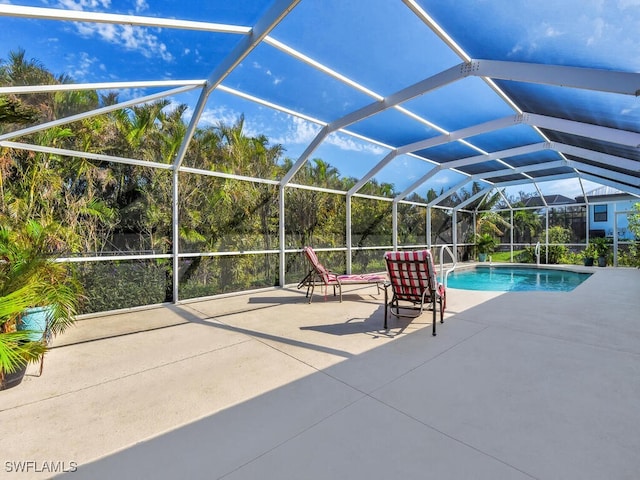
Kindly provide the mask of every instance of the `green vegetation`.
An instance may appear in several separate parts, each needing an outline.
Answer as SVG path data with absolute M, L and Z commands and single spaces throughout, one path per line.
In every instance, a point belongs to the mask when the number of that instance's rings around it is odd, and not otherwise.
M 563 263 L 563 259 L 568 255 L 569 251 L 568 247 L 563 244 L 571 242 L 571 232 L 569 229 L 559 226 L 553 226 L 548 230 L 549 246 L 548 245 L 549 255 L 548 262 L 552 264 L 558 264 Z M 546 256 L 546 245 L 541 250 L 541 256 Z
M 519 243 L 534 243 L 539 233 L 543 230 L 541 217 L 536 214 L 534 210 L 528 209 L 530 210 L 517 210 L 514 214 L 514 228 L 516 239 Z M 521 206 L 523 202 L 519 202 L 515 206 Z
M 476 216 L 475 233 L 473 237 L 472 232 L 468 232 L 467 241 L 474 243 L 480 261 L 484 261 L 486 256 L 493 253 L 500 243 L 500 237 L 505 234 L 505 230 L 511 228 L 510 223 L 506 220 L 502 214 L 490 209 L 496 206 L 502 197 L 500 192 L 496 192 L 492 195 L 483 199 L 475 204 L 470 205 L 469 208 L 474 210 L 485 209 Z
M 492 261 L 494 262 L 507 263 L 511 262 L 511 254 L 510 250 L 505 252 L 496 252 L 492 254 Z M 517 262 L 519 257 L 525 250 L 514 250 L 513 255 L 514 261 Z
M 633 204 L 633 213 L 628 216 L 628 224 L 629 229 L 634 235 L 636 240 L 640 240 L 640 202 Z
M 629 246 L 628 250 L 623 250 L 619 255 L 618 261 L 619 265 L 633 266 L 640 267 L 640 202 L 633 204 L 633 214 L 628 215 L 629 229 L 635 236 L 635 242 Z
M 548 263 L 553 264 L 582 263 L 578 256 L 571 253 L 565 244 L 569 242 L 571 237 L 571 230 L 558 226 L 554 226 L 549 229 Z M 525 247 L 523 251 L 518 256 L 516 261 L 524 263 L 536 263 L 537 259 L 535 253 L 535 245 Z M 540 254 L 541 261 L 545 262 L 547 258 L 547 246 L 541 243 Z
M 172 212 L 173 176 L 170 168 L 165 169 L 67 156 L 62 150 L 85 152 L 172 165 L 187 131 L 186 107 L 163 100 L 127 108 L 20 136 L 19 141 L 50 148 L 42 153 L 18 148 L 0 149 L 0 223 L 11 227 L 32 218 L 57 230 L 60 240 L 52 252 L 60 257 L 130 254 L 170 254 L 173 250 Z M 184 253 L 212 252 L 223 255 L 184 258 L 179 273 L 179 293 L 182 299 L 278 284 L 279 255 L 269 254 L 223 256 L 224 252 L 279 249 L 279 188 L 275 185 L 217 176 L 180 172 L 178 176 L 179 252 Z M 263 135 L 247 136 L 243 116 L 233 123 L 198 128 L 185 153 L 183 165 L 200 171 L 279 180 L 297 161 L 285 156 L 285 149 Z M 172 262 L 167 258 L 141 261 L 107 261 L 70 264 L 83 284 L 87 298 L 81 313 L 171 301 L 173 288 Z M 346 247 L 346 199 L 342 195 L 289 187 L 284 189 L 285 217 L 285 247 L 292 250 L 309 244 L 318 247 Z M 0 134 L 7 134 L 33 124 L 47 122 L 118 103 L 118 97 L 111 93 L 103 95 L 93 91 L 0 95 Z M 391 202 L 355 196 L 351 205 L 352 241 L 355 248 L 388 245 L 392 242 Z M 0 86 L 73 83 L 67 75 L 56 76 L 19 49 L 0 62 Z M 297 171 L 291 182 L 347 192 L 358 180 L 344 176 L 320 158 L 313 158 Z M 402 203 L 397 210 L 402 219 L 397 235 L 408 244 L 425 244 L 425 209 Z M 353 271 L 377 271 L 384 268 L 378 255 L 360 249 L 353 258 Z M 431 219 L 436 238 L 451 238 L 451 216 L 435 208 Z M 288 279 L 302 278 L 307 270 L 301 253 L 286 255 L 286 274 Z M 393 185 L 373 181 L 360 190 L 363 194 L 388 198 L 396 194 Z M 347 268 L 344 252 L 321 252 L 322 260 L 338 272 Z M 464 191 L 451 201 L 456 202 L 471 194 Z M 426 197 L 433 198 L 438 194 L 429 190 Z M 407 200 L 427 201 L 415 195 Z
M 499 241 L 489 233 L 486 233 L 477 235 L 475 241 L 478 252 L 481 255 L 485 255 L 493 253 Z
M 18 226 L 16 221 L 12 227 L 3 224 L 0 229 L 0 385 L 6 375 L 24 368 L 28 362 L 34 362 L 40 359 L 46 350 L 44 339 L 61 333 L 73 324 L 81 294 L 79 285 L 63 264 L 55 262 L 51 256 L 52 246 L 59 242 L 58 231 L 50 225 L 44 226 L 33 220 L 29 220 Z M 40 331 L 28 329 L 36 326 L 25 322 L 28 313 L 34 314 L 34 308 L 43 313 L 42 323 L 38 325 Z
M 142 254 L 166 255 L 157 259 L 79 262 L 68 264 L 82 284 L 87 298 L 80 313 L 117 309 L 172 300 L 173 283 L 172 261 L 165 257 L 174 251 L 172 218 L 173 176 L 172 167 L 187 130 L 187 106 L 159 100 L 18 136 L 20 142 L 47 147 L 44 151 L 4 147 L 0 151 L 0 224 L 13 229 L 33 219 L 56 232 L 58 241 L 51 247 L 51 254 L 61 257 Z M 226 174 L 279 181 L 298 160 L 287 157 L 283 145 L 273 144 L 265 135 L 248 136 L 242 115 L 233 123 L 199 127 L 190 141 L 182 165 L 213 175 L 178 172 L 178 244 L 180 254 L 210 253 L 215 255 L 182 257 L 178 273 L 180 298 L 191 298 L 278 284 L 279 259 L 277 254 L 225 255 L 225 252 L 270 251 L 280 249 L 279 186 L 230 178 Z M 319 248 L 346 247 L 346 196 L 288 186 L 284 190 L 285 249 L 299 249 L 307 244 Z M 89 91 L 0 95 L 0 135 L 120 102 L 116 95 Z M 352 262 L 353 271 L 370 272 L 384 269 L 380 252 L 366 248 L 392 244 L 392 203 L 370 197 L 389 198 L 397 194 L 393 184 L 369 181 L 360 192 L 368 196 L 351 198 L 352 245 L 357 249 Z M 0 62 L 0 86 L 73 83 L 67 75 L 54 75 L 19 49 Z M 291 183 L 347 192 L 358 179 L 341 176 L 339 171 L 318 157 L 308 160 L 293 176 Z M 401 202 L 398 206 L 398 238 L 401 245 L 426 244 L 426 208 Z M 489 210 L 477 216 L 477 233 L 491 236 L 495 247 L 510 228 L 506 215 L 490 211 L 499 202 L 500 192 L 467 205 L 468 210 Z M 541 232 L 540 219 L 531 209 L 515 213 L 514 226 L 518 242 L 535 242 Z M 443 209 L 431 209 L 432 240 L 435 244 L 452 243 L 452 216 Z M 286 254 L 285 271 L 288 281 L 303 278 L 307 268 L 301 253 Z M 346 270 L 345 252 L 320 252 L 321 260 L 337 272 Z M 473 243 L 473 222 L 471 214 L 459 212 L 458 237 Z M 65 150 L 142 160 L 135 164 L 68 156 Z M 452 206 L 480 192 L 480 185 L 473 183 L 470 191 L 461 190 L 444 201 L 444 206 Z M 442 193 L 430 190 L 422 197 L 414 193 L 406 200 L 426 203 Z M 560 262 L 566 252 L 554 244 L 552 257 Z M 146 167 L 144 162 L 166 165 L 167 169 Z

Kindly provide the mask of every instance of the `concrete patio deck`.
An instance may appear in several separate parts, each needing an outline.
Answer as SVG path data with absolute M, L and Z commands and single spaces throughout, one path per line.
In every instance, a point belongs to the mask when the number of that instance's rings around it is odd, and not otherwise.
M 431 336 L 429 311 L 414 321 L 391 319 L 389 331 L 382 330 L 384 296 L 371 287 L 351 289 L 342 302 L 316 294 L 311 304 L 293 287 L 79 321 L 47 355 L 43 377 L 33 377 L 34 365 L 20 386 L 0 393 L 0 478 L 49 478 L 65 470 L 69 478 L 110 479 L 391 479 L 638 479 L 640 468 L 640 269 L 593 268 L 594 275 L 571 293 L 524 292 L 503 294 L 449 289 L 447 314 L 436 338 Z

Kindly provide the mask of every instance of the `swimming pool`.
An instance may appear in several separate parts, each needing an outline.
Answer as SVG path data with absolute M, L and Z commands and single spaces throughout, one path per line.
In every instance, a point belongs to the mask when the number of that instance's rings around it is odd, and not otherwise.
M 564 270 L 529 267 L 493 266 L 477 266 L 476 268 L 467 270 L 457 270 L 451 273 L 448 278 L 447 286 L 452 288 L 469 290 L 492 291 L 559 291 L 566 292 L 574 289 L 591 275 L 590 273 L 582 273 Z

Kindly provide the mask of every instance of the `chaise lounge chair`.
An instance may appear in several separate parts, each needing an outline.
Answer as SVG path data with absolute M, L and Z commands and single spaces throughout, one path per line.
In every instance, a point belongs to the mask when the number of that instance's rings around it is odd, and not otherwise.
M 336 287 L 338 288 L 340 301 L 342 303 L 342 285 L 348 285 L 365 284 L 376 285 L 379 293 L 381 287 L 388 280 L 385 274 L 349 274 L 339 275 L 330 271 L 320 263 L 316 253 L 312 247 L 306 246 L 303 250 L 305 255 L 311 266 L 310 270 L 306 277 L 298 284 L 298 288 L 307 287 L 307 295 L 310 304 L 311 303 L 315 286 L 318 285 L 323 286 L 325 290 L 325 299 L 326 297 L 326 289 L 332 285 L 335 297 L 336 293 Z
M 384 328 L 387 329 L 387 308 L 394 316 L 415 318 L 421 315 L 426 307 L 432 306 L 433 312 L 433 329 L 432 334 L 436 336 L 436 303 L 439 303 L 440 317 L 440 322 L 443 323 L 443 317 L 446 306 L 446 292 L 444 286 L 437 282 L 436 272 L 432 256 L 429 250 L 421 250 L 419 251 L 401 251 L 387 252 L 384 257 L 393 294 L 391 299 L 387 304 L 388 296 L 385 289 L 385 311 Z M 404 311 L 413 311 L 418 313 L 409 314 Z

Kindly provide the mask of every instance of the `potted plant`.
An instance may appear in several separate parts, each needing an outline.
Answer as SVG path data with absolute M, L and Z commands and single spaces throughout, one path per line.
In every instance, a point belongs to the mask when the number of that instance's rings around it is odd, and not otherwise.
M 595 250 L 595 254 L 598 259 L 598 266 L 602 267 L 606 266 L 607 257 L 609 250 L 609 242 L 606 238 L 602 237 L 595 237 L 591 242 Z
M 36 362 L 44 354 L 46 347 L 43 342 L 36 342 L 29 339 L 31 332 L 25 331 L 17 331 L 16 320 L 24 309 L 35 300 L 36 296 L 32 285 L 25 285 L 16 290 L 0 297 L 0 390 L 18 385 L 22 380 L 29 362 Z
M 595 246 L 593 243 L 589 243 L 585 249 L 582 254 L 583 258 L 584 266 L 593 266 L 594 262 L 594 258 L 596 257 L 596 251 Z
M 488 233 L 484 233 L 476 236 L 476 245 L 478 252 L 479 261 L 484 262 L 488 254 L 493 253 L 495 249 L 498 244 L 498 240 Z
M 79 285 L 63 264 L 55 262 L 51 254 L 57 239 L 53 229 L 44 227 L 38 222 L 31 220 L 13 228 L 3 225 L 0 229 L 0 390 L 20 384 L 28 363 L 41 361 L 47 349 L 46 339 L 51 335 L 58 335 L 74 323 L 78 304 L 81 297 Z M 36 328 L 27 318 L 34 308 L 40 309 L 45 306 L 45 323 Z

